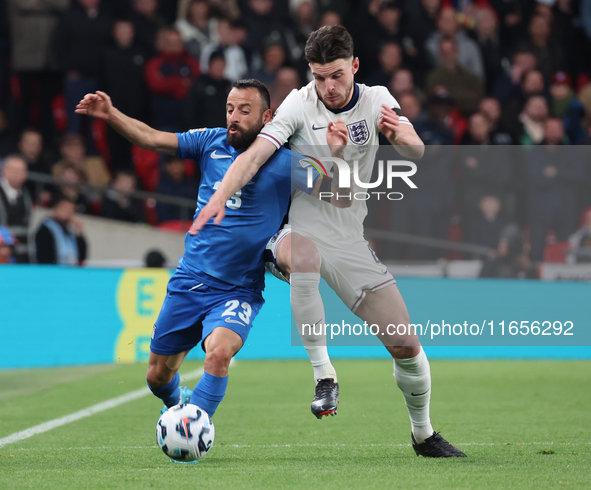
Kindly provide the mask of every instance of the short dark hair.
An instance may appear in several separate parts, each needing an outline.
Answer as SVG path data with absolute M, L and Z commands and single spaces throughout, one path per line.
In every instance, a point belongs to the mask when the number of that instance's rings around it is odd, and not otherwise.
M 311 33 L 306 43 L 305 50 L 305 58 L 308 63 L 328 64 L 338 59 L 347 59 L 353 57 L 353 39 L 345 27 L 341 26 L 324 26 Z
M 263 111 L 264 111 L 270 108 L 270 96 L 269 92 L 267 88 L 263 83 L 258 80 L 254 79 L 242 79 L 233 83 L 232 87 L 240 90 L 250 88 L 256 88 L 259 92 L 261 99 L 263 102 Z
M 65 201 L 70 203 L 74 205 L 75 206 L 77 205 L 76 201 L 67 196 L 57 189 L 51 196 L 50 204 L 51 208 L 53 208 Z

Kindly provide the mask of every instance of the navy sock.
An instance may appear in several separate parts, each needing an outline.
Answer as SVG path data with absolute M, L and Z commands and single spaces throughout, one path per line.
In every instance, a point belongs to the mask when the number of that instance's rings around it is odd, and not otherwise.
M 210 417 L 212 417 L 224 396 L 228 382 L 228 376 L 220 377 L 205 372 L 194 389 L 191 398 L 190 403 L 198 406 L 205 410 Z
M 171 407 L 178 404 L 180 399 L 180 390 L 179 386 L 180 380 L 180 376 L 178 372 L 177 372 L 171 381 L 166 385 L 159 388 L 154 388 L 148 385 L 153 394 L 162 400 L 167 407 Z

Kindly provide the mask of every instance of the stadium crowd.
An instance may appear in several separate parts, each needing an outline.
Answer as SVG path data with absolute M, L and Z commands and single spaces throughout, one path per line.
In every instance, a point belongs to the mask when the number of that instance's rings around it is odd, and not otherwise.
M 542 261 L 551 240 L 563 243 L 571 237 L 572 247 L 589 246 L 591 239 L 591 160 L 585 152 L 591 142 L 591 0 L 12 0 L 0 0 L 0 157 L 3 161 L 0 187 L 0 262 L 8 246 L 19 263 L 28 261 L 26 228 L 32 204 L 53 208 L 53 216 L 65 216 L 58 227 L 39 229 L 46 240 L 68 244 L 66 261 L 83 260 L 87 250 L 79 228 L 68 216 L 67 201 L 79 212 L 132 222 L 161 223 L 180 219 L 179 209 L 166 203 L 153 208 L 130 196 L 136 188 L 194 200 L 200 175 L 193 162 L 161 157 L 132 146 L 103 122 L 76 115 L 73 108 L 86 93 L 101 89 L 109 94 L 116 108 L 163 131 L 183 131 L 190 128 L 225 126 L 225 101 L 232 82 L 245 77 L 259 79 L 270 88 L 273 111 L 289 92 L 311 81 L 303 55 L 307 35 L 322 25 L 343 24 L 351 31 L 360 65 L 356 82 L 388 87 L 426 145 L 457 145 L 442 153 L 427 153 L 413 179 L 419 188 L 394 206 L 382 207 L 370 215 L 368 224 L 418 235 L 488 246 L 491 250 L 485 274 L 534 277 L 532 262 Z M 379 251 L 383 258 L 437 259 L 446 253 L 429 247 L 396 247 Z M 28 171 L 55 176 L 62 183 L 42 186 L 26 179 Z M 516 153 L 508 148 L 539 146 L 539 153 Z M 86 183 L 99 187 L 97 192 L 81 186 Z

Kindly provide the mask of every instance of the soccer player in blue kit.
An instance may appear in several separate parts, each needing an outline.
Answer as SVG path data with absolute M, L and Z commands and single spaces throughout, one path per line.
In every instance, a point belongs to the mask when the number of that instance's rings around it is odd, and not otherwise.
M 150 390 L 169 407 L 185 401 L 197 405 L 213 416 L 226 391 L 230 360 L 239 351 L 247 337 L 253 321 L 263 304 L 264 272 L 263 252 L 268 241 L 278 230 L 287 212 L 292 186 L 317 195 L 321 185 L 337 185 L 316 175 L 313 190 L 307 187 L 308 173 L 299 160 L 306 158 L 282 147 L 271 156 L 260 172 L 226 202 L 227 218 L 222 225 L 207 224 L 197 236 L 186 234 L 185 253 L 168 284 L 166 297 L 152 334 L 147 380 Z M 184 133 L 170 133 L 158 131 L 137 120 L 130 118 L 114 108 L 108 94 L 98 91 L 94 94 L 87 94 L 77 107 L 76 112 L 105 120 L 117 131 L 132 143 L 145 149 L 193 159 L 199 164 L 202 174 L 195 217 L 215 192 L 234 159 L 254 141 L 262 128 L 272 118 L 268 89 L 258 80 L 240 80 L 233 85 L 226 104 L 227 128 L 194 129 Z M 178 370 L 188 352 L 201 341 L 205 353 L 204 374 L 193 390 L 180 386 Z M 335 121 L 327 133 L 327 142 L 336 156 L 340 156 L 347 141 L 347 131 L 343 121 Z M 332 202 L 338 206 L 348 206 L 343 200 Z

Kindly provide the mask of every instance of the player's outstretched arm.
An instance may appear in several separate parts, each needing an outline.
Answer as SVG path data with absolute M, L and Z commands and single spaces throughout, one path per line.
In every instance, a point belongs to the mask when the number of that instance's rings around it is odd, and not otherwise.
M 225 204 L 228 199 L 250 181 L 260 168 L 276 150 L 276 147 L 269 141 L 263 138 L 257 138 L 247 150 L 236 158 L 226 173 L 219 187 L 207 203 L 199 213 L 189 230 L 189 234 L 196 235 L 213 216 L 215 225 L 220 224 L 225 215 Z
M 79 114 L 83 114 L 105 120 L 114 129 L 133 144 L 141 148 L 157 152 L 167 153 L 173 155 L 176 153 L 178 146 L 178 137 L 173 133 L 159 131 L 152 128 L 139 120 L 131 118 L 127 116 L 113 106 L 110 97 L 104 92 L 98 90 L 95 94 L 89 93 L 80 101 L 76 108 L 75 112 Z
M 417 159 L 422 157 L 424 153 L 424 144 L 421 139 L 417 134 L 412 125 L 408 124 L 401 124 L 398 116 L 391 108 L 386 105 L 382 105 L 382 116 L 378 123 L 378 128 L 402 156 L 412 159 Z

